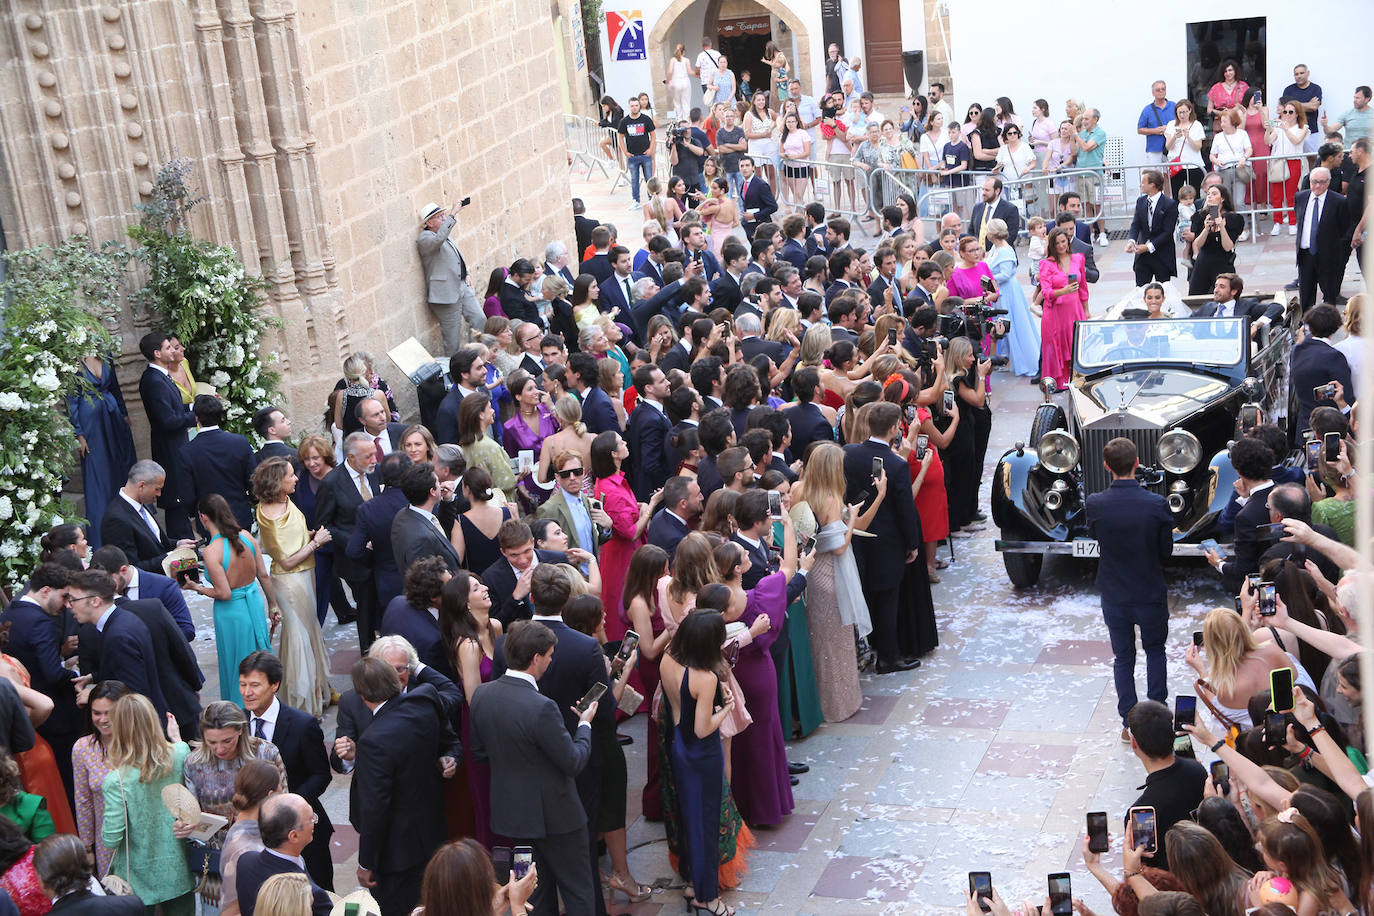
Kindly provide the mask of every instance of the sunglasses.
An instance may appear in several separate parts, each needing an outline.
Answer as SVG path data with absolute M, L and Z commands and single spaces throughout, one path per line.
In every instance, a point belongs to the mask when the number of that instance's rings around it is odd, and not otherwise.
M 1019 137 L 1023 136 L 1018 132 L 1014 131 L 1010 131 L 1005 135 L 1008 137 Z
M 584 469 L 580 467 L 557 471 L 557 476 L 560 478 L 566 479 L 578 476 L 582 476 L 584 473 Z

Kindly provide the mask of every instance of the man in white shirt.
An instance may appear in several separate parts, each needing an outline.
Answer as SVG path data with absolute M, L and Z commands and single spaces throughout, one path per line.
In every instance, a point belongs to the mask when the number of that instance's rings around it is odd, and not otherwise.
M 718 67 L 719 54 L 712 50 L 712 40 L 708 37 L 702 37 L 702 50 L 695 59 L 695 64 L 702 93 L 703 103 L 707 102 L 711 76 L 715 73 Z M 678 117 L 684 117 L 686 112 L 678 112 Z
M 946 125 L 958 123 L 951 102 L 945 98 L 945 85 L 940 82 L 931 82 L 928 94 L 930 105 L 930 113 L 942 113 Z

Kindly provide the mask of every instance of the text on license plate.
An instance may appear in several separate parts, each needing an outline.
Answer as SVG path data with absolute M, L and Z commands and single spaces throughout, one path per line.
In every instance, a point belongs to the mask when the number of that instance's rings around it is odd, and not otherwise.
M 1076 539 L 1071 542 L 1072 546 L 1072 556 L 1076 558 L 1100 558 L 1100 547 L 1098 541 L 1089 539 Z

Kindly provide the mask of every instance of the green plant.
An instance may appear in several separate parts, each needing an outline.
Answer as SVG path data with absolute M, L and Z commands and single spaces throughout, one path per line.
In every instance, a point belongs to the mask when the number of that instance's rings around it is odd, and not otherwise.
M 0 312 L 0 504 L 0 580 L 12 588 L 23 582 L 37 563 L 39 551 L 38 535 L 63 522 L 78 521 L 74 507 L 61 497 L 64 480 L 76 463 L 75 434 L 67 415 L 66 396 L 76 394 L 84 383 L 79 367 L 83 356 L 118 352 L 118 342 L 109 329 L 114 326 L 128 254 L 118 243 L 93 250 L 86 239 L 76 236 L 57 248 L 42 246 L 6 254 L 7 275 Z
M 271 367 L 278 359 L 276 352 L 263 359 L 262 348 L 266 332 L 280 323 L 263 312 L 260 292 L 267 285 L 262 278 L 248 275 L 234 250 L 199 239 L 190 234 L 187 216 L 205 198 L 195 195 L 187 184 L 191 164 L 185 159 L 171 161 L 160 168 L 150 204 L 141 205 L 141 223 L 129 229 L 130 236 L 140 244 L 135 254 L 147 268 L 147 280 L 138 297 L 141 304 L 166 320 L 166 329 L 185 344 L 195 378 L 214 387 L 226 408 L 224 428 L 258 441 L 250 420 L 255 409 L 279 398 L 279 373 Z
M 584 38 L 589 44 L 594 43 L 601 33 L 602 0 L 580 0 L 582 12 Z

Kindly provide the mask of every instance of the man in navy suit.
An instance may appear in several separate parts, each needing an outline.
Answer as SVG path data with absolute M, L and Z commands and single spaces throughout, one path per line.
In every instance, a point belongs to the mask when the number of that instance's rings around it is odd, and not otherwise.
M 1270 325 L 1283 315 L 1284 305 L 1278 301 L 1262 302 L 1252 298 L 1240 299 L 1245 284 L 1239 275 L 1232 273 L 1220 273 L 1214 283 L 1214 299 L 1198 307 L 1193 313 L 1192 318 L 1233 317 L 1247 317 L 1251 319 L 1249 334 L 1251 339 L 1256 338 L 1261 329 Z
M 125 565 L 119 570 L 107 570 L 116 576 L 120 593 L 132 600 L 155 599 L 163 605 L 174 620 L 179 631 L 187 642 L 195 640 L 196 630 L 182 591 L 174 580 L 166 576 L 141 569 L 130 561 L 126 552 L 121 549 L 120 553 L 125 557 Z
M 986 228 L 991 219 L 1002 219 L 1007 225 L 1009 242 L 1014 246 L 1019 234 L 1021 223 L 1019 212 L 1013 204 L 1002 198 L 1003 183 L 1001 179 L 994 175 L 984 179 L 981 189 L 981 200 L 973 209 L 969 227 L 969 234 L 979 239 L 980 243 L 986 247 Z
M 192 403 L 198 429 L 196 437 L 181 449 L 179 458 L 181 465 L 177 476 L 182 487 L 182 502 L 194 511 L 207 495 L 216 494 L 224 497 L 241 528 L 250 530 L 253 523 L 252 498 L 252 475 L 257 463 L 253 450 L 246 438 L 219 428 L 226 412 L 223 403 L 215 395 L 198 395 Z
M 436 557 L 443 561 L 450 573 L 456 573 L 461 566 L 456 550 L 448 537 L 444 536 L 441 525 L 434 513 L 441 496 L 438 479 L 433 464 L 429 462 L 421 462 L 406 469 L 402 475 L 399 488 L 408 504 L 397 513 L 392 523 L 390 537 L 396 569 L 408 570 L 420 559 Z
M 809 257 L 805 243 L 806 235 L 806 219 L 802 214 L 794 213 L 783 219 L 781 230 L 785 238 L 781 251 L 775 252 L 775 257 L 789 263 L 801 272 L 805 271 L 806 262 Z
M 490 616 L 500 620 L 504 626 L 517 619 L 529 619 L 533 613 L 530 601 L 530 590 L 534 571 L 543 565 L 569 562 L 565 552 L 536 549 L 531 528 L 519 519 L 512 518 L 504 522 L 498 531 L 497 540 L 502 556 L 480 574 L 481 581 L 489 590 L 492 600 Z
M 170 376 L 169 365 L 180 344 L 174 336 L 160 332 L 151 332 L 140 339 L 139 348 L 149 364 L 140 378 L 139 391 L 149 421 L 152 459 L 173 477 L 156 502 L 165 511 L 169 533 L 176 539 L 189 538 L 192 533 L 187 507 L 181 503 L 182 489 L 175 476 L 180 470 L 178 459 L 181 449 L 188 443 L 188 430 L 197 424 L 191 409 L 183 402 L 180 390 Z
M 1082 210 L 1082 197 L 1077 191 L 1065 191 L 1058 196 L 1058 207 L 1061 215 L 1067 213 L 1071 215 L 1073 228 L 1074 239 L 1086 245 L 1091 245 L 1092 239 L 1092 230 L 1090 224 L 1081 220 Z M 1062 224 L 1056 218 L 1056 226 Z
M 1334 306 L 1324 304 L 1307 311 L 1304 319 L 1308 334 L 1302 341 L 1293 347 L 1290 357 L 1290 384 L 1297 400 L 1297 413 L 1290 428 L 1290 434 L 1296 443 L 1302 431 L 1310 427 L 1309 416 L 1318 405 L 1347 409 L 1354 399 L 1353 383 L 1349 365 L 1345 355 L 1331 346 L 1330 339 L 1342 324 L 1340 314 Z M 1340 388 L 1336 394 L 1318 399 L 1314 389 L 1336 383 Z
M 437 670 L 453 681 L 458 676 L 444 647 L 437 617 L 444 585 L 453 575 L 439 557 L 425 557 L 406 569 L 404 593 L 394 597 L 386 607 L 381 619 L 380 632 L 382 636 L 400 636 L 411 646 L 420 662 Z
M 743 314 L 736 317 L 735 328 L 738 333 L 740 352 L 744 361 L 750 361 L 755 355 L 766 354 L 776 367 L 783 367 L 794 347 L 784 342 L 767 340 L 760 336 L 762 331 L 762 321 L 758 316 L 751 314 Z
M 449 360 L 449 375 L 453 386 L 445 395 L 436 413 L 433 431 L 437 444 L 457 443 L 459 438 L 458 423 L 458 412 L 463 398 L 470 394 L 485 390 L 486 363 L 477 347 L 465 347 L 452 354 Z
M 130 469 L 126 483 L 109 503 L 100 524 L 102 543 L 118 546 L 142 569 L 160 574 L 166 554 L 177 547 L 195 547 L 195 540 L 185 538 L 173 543 L 158 522 L 151 507 L 159 499 L 167 480 L 165 469 L 155 461 L 145 459 L 137 462 Z
M 671 561 L 678 545 L 690 531 L 692 521 L 700 516 L 704 503 L 700 487 L 695 477 L 675 476 L 666 481 L 661 502 L 663 508 L 651 518 L 647 531 L 648 543 L 663 549 Z
M 618 308 L 620 313 L 615 317 L 629 324 L 632 317 L 633 295 L 632 291 L 634 282 L 632 264 L 633 256 L 627 247 L 616 245 L 609 250 L 608 257 L 613 272 L 605 281 L 598 281 L 599 293 L 597 305 L 600 311 L 609 314 Z
M 700 261 L 700 276 L 708 286 L 719 276 L 721 269 L 718 259 L 710 249 L 707 237 L 699 224 L 693 224 L 683 231 L 684 250 L 688 261 Z
M 1140 182 L 1141 194 L 1136 203 L 1133 219 L 1129 230 L 1126 252 L 1135 254 L 1134 267 L 1136 285 L 1141 287 L 1152 280 L 1164 283 L 1177 274 L 1174 234 L 1178 219 L 1177 203 L 1163 193 L 1165 182 L 1163 173 L 1151 169 L 1143 171 Z
M 810 445 L 817 441 L 835 442 L 834 426 L 827 418 L 819 405 L 813 402 L 820 385 L 818 370 L 813 367 L 804 367 L 794 372 L 791 380 L 793 392 L 797 398 L 797 404 L 784 408 L 783 413 L 788 421 L 791 432 L 791 449 L 794 456 L 804 459 Z
M 611 230 L 607 225 L 597 225 L 591 232 L 591 244 L 594 250 L 593 255 L 580 263 L 579 274 L 590 274 L 596 278 L 599 284 L 605 281 L 614 272 L 607 253 L 613 242 Z
M 1107 489 L 1088 496 L 1086 510 L 1089 530 L 1100 546 L 1097 583 L 1114 656 L 1113 668 L 1118 712 L 1123 728 L 1123 740 L 1127 740 L 1126 717 L 1138 699 L 1134 680 L 1136 628 L 1140 628 L 1140 641 L 1146 655 L 1147 698 L 1163 703 L 1167 701 L 1167 674 L 1164 648 L 1168 633 L 1168 607 L 1163 565 L 1173 554 L 1173 520 L 1164 497 L 1144 489 L 1134 477 L 1139 463 L 1136 445 L 1125 437 L 1111 439 L 1103 448 L 1102 461 L 1114 479 Z
M 741 181 L 742 223 L 746 235 L 753 240 L 757 225 L 770 221 L 778 208 L 774 194 L 767 181 L 757 175 L 754 159 L 746 154 L 739 157 Z
M 575 281 L 575 277 L 568 266 L 570 255 L 566 244 L 558 239 L 545 246 L 544 276 L 557 275 L 566 281 L 570 287 Z
M 895 311 L 901 310 L 902 296 L 900 286 L 896 276 L 897 261 L 895 249 L 885 248 L 875 255 L 875 266 L 879 274 L 867 288 L 868 299 L 875 313 L 886 304 L 890 304 Z
M 253 916 L 263 884 L 272 876 L 282 874 L 306 874 L 308 867 L 303 854 L 315 841 L 320 826 L 314 820 L 324 812 L 317 813 L 309 801 L 296 792 L 271 796 L 262 803 L 259 813 L 258 824 L 264 849 L 247 851 L 237 860 L 235 878 L 239 908 L 242 916 Z M 333 905 L 329 896 L 311 875 L 311 916 L 329 916 Z
M 391 422 L 389 410 L 382 399 L 374 397 L 361 400 L 355 409 L 356 417 L 362 425 L 362 430 L 373 442 L 378 463 L 382 461 L 385 457 L 400 448 L 406 425 L 399 422 Z
M 282 457 L 292 462 L 299 472 L 296 449 L 290 446 L 286 440 L 290 437 L 292 430 L 291 419 L 275 406 L 268 405 L 256 411 L 251 422 L 257 435 L 265 441 L 255 454 L 256 463 L 260 463 L 270 457 Z
M 72 787 L 71 749 L 85 729 L 84 717 L 76 702 L 76 692 L 72 671 L 63 665 L 63 637 L 61 615 L 68 602 L 68 588 L 72 571 L 56 563 L 45 563 L 38 566 L 30 578 L 25 596 L 14 600 L 0 615 L 0 624 L 9 628 L 6 651 L 24 666 L 31 678 L 31 688 L 49 697 L 54 703 L 53 711 L 37 730 L 53 747 L 58 766 L 70 794 Z M 27 751 L 34 746 L 30 729 L 27 746 L 10 747 L 11 752 Z
M 394 519 L 408 504 L 400 485 L 403 475 L 412 464 L 405 452 L 394 452 L 381 461 L 379 473 L 381 492 L 357 507 L 355 524 L 344 550 L 350 560 L 370 570 L 376 591 L 377 607 L 383 608 L 402 591 L 404 570 L 397 565 L 392 534 Z
M 582 419 L 588 431 L 594 435 L 607 431 L 620 431 L 619 420 L 609 398 L 599 386 L 599 379 L 595 358 L 589 353 L 576 353 L 569 357 L 567 365 L 567 377 L 570 388 L 578 394 L 582 401 Z
M 359 507 L 375 498 L 379 485 L 373 473 L 377 463 L 374 445 L 364 432 L 355 432 L 346 437 L 344 443 L 345 461 L 325 475 L 316 494 L 316 519 L 318 524 L 330 530 L 332 540 L 337 544 L 348 544 L 356 526 Z M 357 606 L 357 625 L 361 649 L 364 653 L 373 640 L 376 622 L 376 598 L 375 585 L 371 570 L 361 564 L 339 562 L 334 565 L 334 573 L 349 583 Z
M 722 248 L 721 259 L 724 263 L 723 269 L 712 286 L 711 306 L 724 308 L 733 313 L 743 299 L 741 282 L 748 259 L 748 249 L 736 239 L 728 239 Z
M 148 628 L 139 618 L 114 604 L 115 579 L 106 572 L 94 568 L 71 574 L 68 589 L 73 617 L 78 624 L 94 624 L 101 638 L 94 669 L 85 672 L 79 682 L 82 687 L 104 680 L 120 680 L 134 692 L 148 697 L 162 719 L 169 711 L 159 680 L 156 655 Z
M 888 480 L 886 495 L 868 529 L 872 536 L 855 540 L 856 561 L 874 627 L 870 642 L 878 657 L 877 672 L 881 674 L 910 670 L 921 663 L 916 659 L 904 659 L 899 656 L 898 611 L 906 565 L 920 560 L 922 546 L 920 518 L 915 508 L 909 464 L 893 452 L 888 444 L 900 433 L 901 409 L 897 404 L 879 402 L 871 408 L 867 440 L 844 446 L 844 469 L 847 490 L 846 503 L 869 503 L 873 495 L 873 465 L 878 459 Z
M 238 681 L 251 735 L 269 741 L 278 748 L 287 777 L 288 789 L 306 801 L 316 817 L 314 836 L 300 853 L 305 862 L 305 868 L 316 885 L 330 891 L 334 888 L 333 866 L 329 847 L 333 829 L 332 823 L 320 799 L 332 780 L 320 723 L 309 713 L 281 702 L 278 695 L 284 672 L 282 661 L 270 651 L 258 650 L 240 661 L 238 668 Z
M 650 364 L 637 367 L 632 378 L 640 397 L 628 419 L 625 437 L 630 454 L 629 480 L 637 499 L 647 503 L 655 490 L 659 489 L 675 469 L 668 466 L 664 452 L 665 437 L 671 427 L 663 403 L 670 393 L 670 387 L 665 375 L 657 366 Z
M 1311 169 L 1309 189 L 1296 192 L 1294 206 L 1298 219 L 1296 256 L 1299 275 L 1299 300 L 1304 311 L 1315 305 L 1317 289 L 1321 290 L 1324 302 L 1334 304 L 1340 302 L 1340 291 L 1345 265 L 1349 255 L 1349 235 L 1350 219 L 1345 196 L 1331 189 L 1331 171 L 1324 167 Z
M 1261 527 L 1270 524 L 1268 500 L 1273 487 L 1272 467 L 1279 462 L 1272 449 L 1258 438 L 1242 437 L 1234 442 L 1229 451 L 1229 458 L 1238 479 L 1234 485 L 1236 492 L 1247 501 L 1235 515 L 1232 532 L 1232 555 L 1223 560 L 1216 552 L 1206 551 L 1208 563 L 1221 574 L 1224 588 L 1232 595 L 1238 595 L 1246 575 L 1260 571 L 1260 556 L 1270 544 L 1262 539 Z

